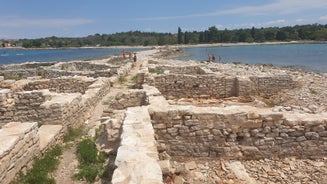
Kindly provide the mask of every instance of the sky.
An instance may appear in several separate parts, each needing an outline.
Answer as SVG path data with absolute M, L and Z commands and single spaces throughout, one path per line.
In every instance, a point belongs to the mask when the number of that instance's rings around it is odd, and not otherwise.
M 64 37 L 81 37 L 98 33 L 101 34 L 112 34 L 118 32 L 136 31 L 153 32 L 165 32 L 176 33 L 179 27 L 184 31 L 202 31 L 207 29 L 212 26 L 216 26 L 219 29 L 233 29 L 257 27 L 278 27 L 309 24 L 319 23 L 320 24 L 327 24 L 327 0 L 91 0 L 0 0 L 1 9 L 0 14 L 0 39 L 40 38 L 53 36 Z

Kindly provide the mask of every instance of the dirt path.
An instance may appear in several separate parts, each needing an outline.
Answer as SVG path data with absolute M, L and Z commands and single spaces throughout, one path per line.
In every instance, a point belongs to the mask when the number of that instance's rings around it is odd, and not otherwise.
M 61 184 L 84 184 L 88 182 L 86 182 L 73 179 L 73 175 L 78 172 L 78 163 L 75 152 L 76 152 L 76 146 L 77 142 L 71 143 L 72 145 L 73 146 L 68 146 L 63 150 L 63 154 L 59 165 L 57 170 L 55 174 L 54 173 L 55 177 L 56 183 Z M 132 79 L 137 73 L 140 67 L 141 63 L 142 62 L 138 62 L 134 63 L 134 67 L 131 69 L 126 77 L 126 82 L 122 83 L 116 82 L 110 90 L 110 92 L 98 103 L 93 112 L 88 120 L 89 124 L 87 125 L 88 129 L 93 127 L 97 125 L 103 113 L 105 106 L 103 102 L 104 102 L 111 98 L 115 97 L 117 93 L 122 92 L 120 91 L 128 90 L 128 86 L 132 84 Z

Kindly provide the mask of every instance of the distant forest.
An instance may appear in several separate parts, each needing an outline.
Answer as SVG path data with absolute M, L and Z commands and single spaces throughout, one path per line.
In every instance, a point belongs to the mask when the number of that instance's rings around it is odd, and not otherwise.
M 279 27 L 261 28 L 257 28 L 253 27 L 249 29 L 224 30 L 220 30 L 213 26 L 204 31 L 192 31 L 194 32 L 184 31 L 180 28 L 178 28 L 178 34 L 133 31 L 111 34 L 97 34 L 79 38 L 68 38 L 52 37 L 36 39 L 22 39 L 17 41 L 15 45 L 27 48 L 53 47 L 51 48 L 72 47 L 99 46 L 118 46 L 123 45 L 136 46 L 140 45 L 147 46 L 165 45 L 184 44 L 224 43 L 249 42 L 283 41 L 311 40 L 320 41 L 327 41 L 327 25 L 315 24 L 310 25 L 301 25 L 278 28 Z

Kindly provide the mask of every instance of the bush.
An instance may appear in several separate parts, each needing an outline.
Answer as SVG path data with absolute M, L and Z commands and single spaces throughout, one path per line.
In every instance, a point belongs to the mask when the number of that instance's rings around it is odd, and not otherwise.
M 83 135 L 84 131 L 83 133 L 83 128 L 82 126 L 78 128 L 73 129 L 75 128 L 73 128 L 69 127 L 67 133 L 64 135 L 63 140 L 64 138 L 64 142 L 74 141 L 77 138 Z
M 87 164 L 98 163 L 98 152 L 95 143 L 90 139 L 85 139 L 78 144 L 77 149 L 77 154 L 78 160 L 79 160 L 81 164 Z
M 122 76 L 118 78 L 119 83 L 122 84 L 123 84 L 127 81 L 126 76 Z
M 14 184 L 56 184 L 55 179 L 49 174 L 56 170 L 60 162 L 59 160 L 59 156 L 62 155 L 62 149 L 60 146 L 56 146 L 49 151 L 41 158 L 36 158 L 32 169 L 28 171 L 27 172 L 24 176 L 21 172 L 19 178 L 15 181 L 11 182 Z
M 78 143 L 76 153 L 77 151 L 77 157 L 79 161 L 79 172 L 74 176 L 79 180 L 83 179 L 90 183 L 94 181 L 99 174 L 100 176 L 103 172 L 103 162 L 104 164 L 106 158 L 105 157 L 103 153 L 99 153 L 93 140 L 89 139 L 86 139 Z

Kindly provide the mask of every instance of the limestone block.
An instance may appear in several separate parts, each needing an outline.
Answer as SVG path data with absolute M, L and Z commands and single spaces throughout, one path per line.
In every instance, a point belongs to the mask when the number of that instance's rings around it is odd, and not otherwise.
M 241 162 L 237 161 L 235 161 L 228 164 L 229 167 L 236 176 L 236 177 L 242 181 L 246 181 L 244 182 L 250 184 L 255 184 L 257 183 L 255 179 L 249 176 L 249 175 L 246 171 L 245 167 L 244 166 Z
M 299 120 L 294 118 L 286 118 L 284 122 L 284 125 L 293 127 L 294 126 L 299 125 Z
M 247 114 L 247 118 L 250 119 L 256 119 L 260 118 L 260 115 L 258 113 L 254 112 L 248 112 Z
M 307 139 L 312 139 L 310 140 L 314 139 L 313 140 L 319 139 L 319 134 L 315 132 L 307 132 L 306 131 L 305 136 Z
M 270 120 L 274 121 L 279 120 L 283 118 L 283 114 L 282 113 L 274 112 L 266 112 L 264 113 L 260 113 L 260 116 L 265 120 Z
M 60 131 L 61 133 L 63 125 L 43 125 L 39 128 L 38 135 L 40 138 L 40 146 L 39 148 L 42 152 L 45 148 L 52 147 L 50 146 L 56 143 L 56 139 L 60 136 Z
M 247 120 L 247 121 L 241 124 L 241 126 L 242 128 L 251 129 L 261 128 L 263 125 L 262 121 L 258 120 L 260 121 L 254 120 Z
M 162 174 L 166 175 L 174 173 L 173 172 L 172 167 L 169 160 L 161 160 L 158 162 L 162 171 Z
M 197 168 L 197 164 L 193 161 L 192 161 L 185 163 L 185 169 L 188 170 L 193 170 Z

